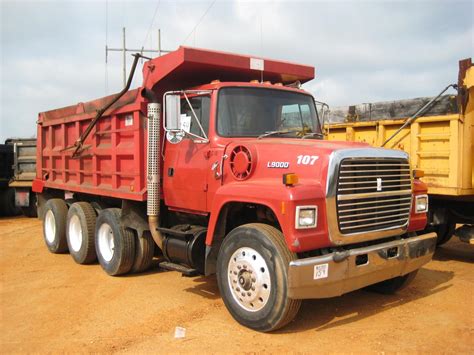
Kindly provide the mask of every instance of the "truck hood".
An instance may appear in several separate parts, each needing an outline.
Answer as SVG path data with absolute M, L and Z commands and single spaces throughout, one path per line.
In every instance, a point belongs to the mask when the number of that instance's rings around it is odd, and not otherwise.
M 293 139 L 270 138 L 263 138 L 261 139 L 256 139 L 248 141 L 250 145 L 251 144 L 263 147 L 270 145 L 280 147 L 279 149 L 286 147 L 285 149 L 291 149 L 297 151 L 300 149 L 306 150 L 307 149 L 314 149 L 329 154 L 336 150 L 342 149 L 361 148 L 366 148 L 371 146 L 366 143 L 357 142 L 337 141 L 333 141 L 310 139 L 299 139 L 291 138 Z
M 371 147 L 364 143 L 307 139 L 263 138 L 257 139 L 242 140 L 231 142 L 226 148 L 225 170 L 230 173 L 225 178 L 225 183 L 239 182 L 245 180 L 256 181 L 281 184 L 283 174 L 290 173 L 297 173 L 300 182 L 321 184 L 324 189 L 330 155 L 336 150 L 357 149 Z

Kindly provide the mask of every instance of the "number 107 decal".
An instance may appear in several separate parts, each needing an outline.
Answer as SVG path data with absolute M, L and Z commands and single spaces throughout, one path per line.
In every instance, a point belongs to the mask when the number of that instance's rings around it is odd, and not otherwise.
M 317 156 L 304 155 L 301 155 L 297 156 L 297 164 L 300 165 L 314 165 L 316 161 L 317 161 L 319 157 Z

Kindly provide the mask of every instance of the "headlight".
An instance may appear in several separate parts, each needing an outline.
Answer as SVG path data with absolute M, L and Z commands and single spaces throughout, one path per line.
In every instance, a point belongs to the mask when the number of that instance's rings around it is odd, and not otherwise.
M 296 229 L 313 228 L 317 226 L 317 206 L 296 206 L 296 216 L 295 227 Z
M 415 213 L 424 213 L 428 212 L 428 195 L 417 195 L 419 196 L 415 196 Z

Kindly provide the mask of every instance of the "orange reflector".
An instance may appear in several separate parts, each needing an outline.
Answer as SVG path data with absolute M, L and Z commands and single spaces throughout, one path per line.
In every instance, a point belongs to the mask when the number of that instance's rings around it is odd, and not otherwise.
M 298 180 L 298 176 L 294 173 L 288 173 L 283 175 L 283 184 L 287 186 L 291 186 L 297 184 L 299 179 Z
M 220 80 L 216 79 L 214 80 L 213 81 L 212 79 L 211 84 L 216 84 L 220 83 Z
M 286 205 L 284 201 L 282 201 L 281 204 L 281 213 L 283 216 L 286 212 Z
M 250 80 L 250 83 L 257 84 L 255 83 L 259 83 L 259 81 L 257 80 Z
M 417 179 L 424 177 L 424 175 L 425 175 L 423 170 L 418 169 L 414 169 L 413 172 L 413 176 L 416 180 Z

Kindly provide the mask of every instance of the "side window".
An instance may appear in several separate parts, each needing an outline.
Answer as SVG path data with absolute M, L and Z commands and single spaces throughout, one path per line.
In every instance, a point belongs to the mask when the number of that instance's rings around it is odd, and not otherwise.
M 293 104 L 291 105 L 286 105 L 282 106 L 280 129 L 290 128 L 300 128 L 301 126 L 301 118 L 298 104 Z
M 311 112 L 308 104 L 293 104 L 291 105 L 283 105 L 282 108 L 280 125 L 280 129 L 297 129 L 302 127 L 302 123 L 308 127 L 312 127 L 311 116 Z
M 208 134 L 209 125 L 210 107 L 210 96 L 198 96 L 194 97 L 190 97 L 189 100 L 195 113 L 197 118 L 202 126 L 202 127 L 207 136 Z M 191 116 L 191 121 L 190 132 L 195 135 L 202 136 L 201 130 L 195 119 L 192 111 L 186 99 L 182 97 L 181 102 L 181 113 L 187 116 Z

